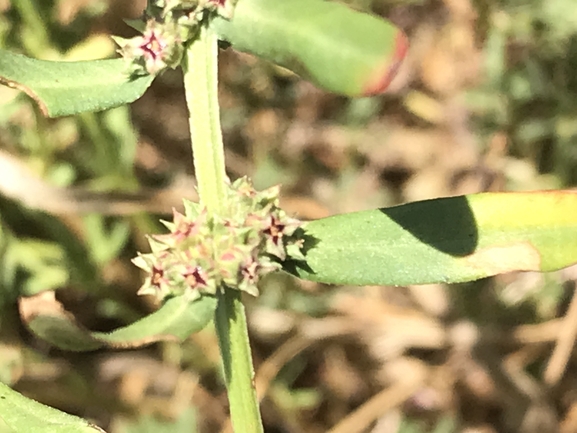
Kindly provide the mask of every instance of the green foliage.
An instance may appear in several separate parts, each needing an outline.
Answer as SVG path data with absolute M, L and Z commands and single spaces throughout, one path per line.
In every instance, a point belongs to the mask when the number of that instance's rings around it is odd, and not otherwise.
M 577 255 L 577 194 L 569 192 L 483 194 L 416 202 L 391 208 L 338 215 L 305 224 L 305 261 L 290 261 L 285 268 L 304 278 L 325 283 L 367 285 L 373 284 L 394 285 L 465 282 L 510 271 L 521 270 L 550 271 L 565 267 L 575 262 Z
M 120 348 L 138 347 L 167 339 L 172 340 L 182 341 L 192 334 L 201 330 L 211 321 L 216 305 L 216 298 L 212 296 L 204 296 L 200 299 L 191 299 L 185 295 L 174 297 L 166 301 L 158 310 L 127 326 L 118 328 L 111 332 L 90 332 L 86 330 L 61 310 L 57 304 L 46 302 L 42 302 L 38 307 L 34 301 L 25 300 L 21 302 L 29 309 L 26 313 L 30 315 L 27 325 L 31 331 L 54 346 L 64 350 L 79 351 L 90 351 L 105 347 Z
M 407 43 L 405 35 L 396 27 L 379 17 L 358 12 L 338 3 L 321 0 L 294 0 L 287 2 L 272 0 L 243 0 L 236 6 L 233 19 L 216 18 L 211 25 L 219 37 L 228 42 L 236 49 L 253 54 L 294 71 L 321 87 L 335 93 L 351 96 L 375 95 L 385 91 L 406 53 Z
M 509 1 L 489 2 L 484 6 L 483 25 L 486 29 L 485 57 L 485 83 L 468 95 L 481 129 L 490 137 L 496 132 L 505 133 L 512 143 L 512 154 L 531 160 L 540 173 L 551 173 L 557 177 L 561 185 L 575 185 L 577 181 L 577 131 L 574 120 L 577 115 L 577 83 L 575 72 L 577 64 L 577 34 L 574 2 L 570 0 L 541 0 L 529 1 Z
M 0 418 L 11 428 L 16 432 L 45 433 L 95 433 L 102 432 L 102 430 L 82 419 L 59 411 L 31 400 L 12 390 L 4 384 L 0 383 Z
M 37 60 L 7 51 L 0 50 L 0 82 L 17 88 L 25 92 L 37 102 L 45 115 L 53 117 L 62 116 L 88 111 L 99 111 L 115 107 L 132 102 L 140 97 L 151 83 L 154 77 L 150 75 L 133 78 L 127 73 L 126 65 L 123 59 L 87 61 L 83 62 L 61 62 Z

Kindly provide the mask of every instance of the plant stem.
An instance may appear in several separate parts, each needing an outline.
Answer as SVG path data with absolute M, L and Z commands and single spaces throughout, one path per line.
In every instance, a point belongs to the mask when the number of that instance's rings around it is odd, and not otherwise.
M 254 374 L 250 349 L 244 305 L 242 304 L 240 291 L 229 288 L 223 292 L 219 298 L 215 315 L 215 326 L 219 340 L 230 406 L 232 424 L 235 432 L 242 433 L 262 433 L 263 429 L 254 383 Z
M 51 47 L 51 38 L 46 24 L 48 21 L 42 17 L 42 14 L 37 3 L 32 0 L 13 0 L 12 4 L 21 16 L 27 28 L 34 36 L 34 40 L 31 41 L 27 38 L 23 38 L 23 43 L 28 51 L 35 57 L 40 57 L 40 58 L 48 52 L 53 51 Z
M 199 39 L 193 42 L 187 51 L 184 67 L 184 77 L 186 98 L 190 116 L 190 126 L 195 170 L 200 200 L 206 206 L 209 213 L 223 215 L 227 212 L 226 193 L 226 179 L 222 135 L 220 122 L 217 87 L 217 58 L 218 50 L 216 37 L 203 25 Z M 244 307 L 241 301 L 241 292 L 232 288 L 223 288 L 218 293 L 218 303 L 214 319 L 218 336 L 230 406 L 232 424 L 235 431 L 241 433 L 262 433 L 263 429 L 253 380 L 254 374 Z
M 223 214 L 226 209 L 226 185 L 227 179 L 225 170 L 224 151 L 220 121 L 217 81 L 218 63 L 217 58 L 218 52 L 217 39 L 202 25 L 199 38 L 192 43 L 186 53 L 184 76 L 185 92 L 188 109 L 195 172 L 200 200 L 206 206 L 208 213 Z

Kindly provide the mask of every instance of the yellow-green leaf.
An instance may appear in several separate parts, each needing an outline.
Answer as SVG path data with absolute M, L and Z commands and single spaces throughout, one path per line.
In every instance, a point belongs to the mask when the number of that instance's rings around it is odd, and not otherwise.
M 327 283 L 364 285 L 375 284 L 403 285 L 441 282 L 450 283 L 465 282 L 512 271 L 552 271 L 577 263 L 577 193 L 569 191 L 547 191 L 549 192 L 489 193 L 416 202 L 396 207 L 339 215 L 310 222 L 304 225 L 306 237 L 304 262 L 291 261 L 285 264 L 285 269 L 303 278 Z

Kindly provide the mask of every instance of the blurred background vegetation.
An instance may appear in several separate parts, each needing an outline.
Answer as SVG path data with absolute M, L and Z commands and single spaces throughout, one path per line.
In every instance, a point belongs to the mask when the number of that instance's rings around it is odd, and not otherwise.
M 230 50 L 222 51 L 220 94 L 229 176 L 249 175 L 260 189 L 281 182 L 284 206 L 291 214 L 306 219 L 436 197 L 488 191 L 572 188 L 577 181 L 577 6 L 572 0 L 347 0 L 354 7 L 372 9 L 405 29 L 411 38 L 411 53 L 389 94 L 376 98 L 351 100 L 322 92 L 286 71 Z M 195 198 L 187 121 L 180 72 L 171 70 L 157 79 L 149 91 L 130 107 L 58 119 L 44 119 L 28 97 L 11 88 L 0 87 L 0 379 L 32 398 L 88 419 L 112 433 L 229 431 L 217 342 L 211 328 L 190 337 L 184 344 L 162 343 L 140 349 L 73 353 L 56 350 L 29 333 L 18 300 L 51 290 L 80 323 L 93 330 L 106 331 L 132 322 L 156 308 L 150 299 L 135 296 L 142 277 L 129 259 L 146 249 L 145 234 L 164 231 L 157 219 L 179 206 L 182 197 Z M 577 301 L 572 301 L 577 268 L 551 274 L 517 273 L 459 286 L 337 288 L 309 283 L 279 273 L 262 282 L 260 298 L 247 300 L 257 385 L 263 397 L 262 410 L 267 432 L 397 433 L 520 433 L 577 432 L 577 359 L 572 352 L 577 326 Z M 109 35 L 133 36 L 122 19 L 139 17 L 145 5 L 143 0 L 0 0 L 0 47 L 39 58 L 74 60 L 115 56 Z

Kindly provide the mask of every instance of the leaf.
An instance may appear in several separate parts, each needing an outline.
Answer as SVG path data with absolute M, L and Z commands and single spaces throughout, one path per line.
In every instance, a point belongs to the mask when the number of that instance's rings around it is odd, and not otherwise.
M 321 0 L 242 0 L 236 5 L 233 18 L 229 20 L 217 16 L 211 23 L 211 27 L 220 39 L 228 42 L 237 50 L 254 54 L 264 59 L 288 68 L 319 86 L 332 92 L 350 96 L 368 96 L 384 92 L 395 75 L 408 49 L 408 42 L 404 33 L 388 21 L 374 15 L 356 11 L 336 2 Z
M 22 55 L 0 50 L 0 83 L 22 90 L 37 102 L 44 115 L 51 117 L 70 115 L 86 111 L 100 111 L 132 102 L 141 97 L 153 80 L 154 76 L 144 76 L 132 78 L 128 75 L 125 61 L 121 59 L 101 60 L 70 62 L 37 60 Z
M 89 423 L 85 420 L 60 411 L 27 398 L 0 382 L 0 418 L 16 433 L 103 433 L 104 431 L 98 427 Z
M 103 347 L 122 348 L 129 348 L 138 347 L 159 341 L 170 340 L 184 340 L 190 335 L 203 329 L 212 318 L 216 307 L 216 297 L 205 296 L 193 301 L 184 296 L 175 297 L 168 300 L 155 312 L 129 325 L 115 330 L 109 333 L 88 331 L 73 318 L 55 298 L 54 292 L 44 292 L 35 296 L 20 299 L 20 313 L 27 326 L 34 334 L 61 349 L 75 351 L 86 351 L 95 350 Z
M 365 285 L 377 284 L 394 285 L 465 282 L 512 271 L 554 271 L 577 262 L 577 193 L 569 191 L 548 191 L 550 192 L 488 193 L 416 202 L 396 207 L 338 215 L 304 224 L 306 262 L 285 262 L 284 269 L 302 278 L 327 283 Z

